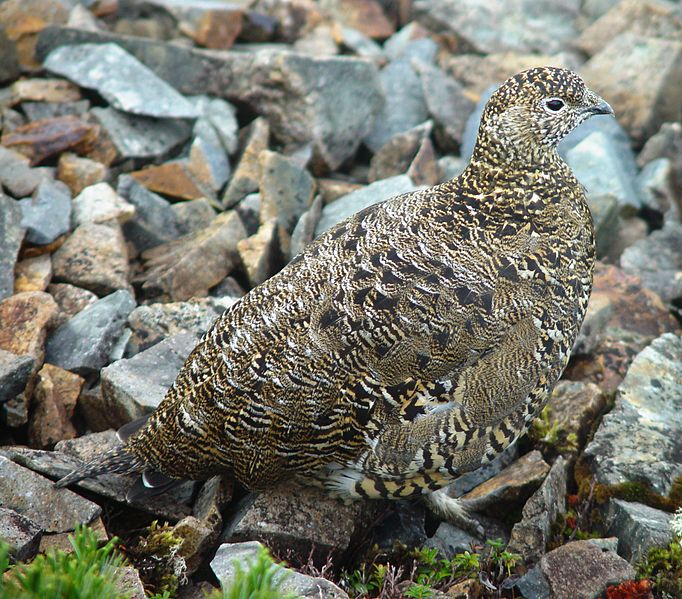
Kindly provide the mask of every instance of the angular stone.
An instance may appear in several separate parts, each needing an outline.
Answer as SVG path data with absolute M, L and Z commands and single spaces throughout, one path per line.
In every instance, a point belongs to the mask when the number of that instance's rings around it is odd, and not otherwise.
M 97 183 L 97 184 L 86 187 L 72 200 L 72 226 L 77 227 L 86 223 L 103 223 L 114 220 L 122 224 L 135 216 L 135 207 L 129 203 L 122 197 L 107 183 Z
M 236 212 L 238 213 L 243 223 L 248 234 L 252 235 L 256 233 L 260 224 L 260 220 L 259 216 L 261 208 L 261 197 L 260 193 L 252 193 L 243 198 L 235 207 Z
M 333 56 L 339 54 L 339 48 L 337 44 L 332 26 L 323 23 L 318 25 L 304 36 L 295 41 L 293 45 L 293 50 L 299 53 L 314 56 Z
M 648 236 L 626 249 L 621 256 L 621 266 L 625 272 L 636 275 L 641 278 L 644 285 L 658 294 L 664 301 L 673 303 L 679 301 L 682 297 L 682 224 L 671 221 L 666 223 L 662 229 L 653 232 Z
M 601 595 L 609 585 L 618 584 L 624 581 L 634 579 L 636 574 L 632 566 L 626 561 L 611 551 L 604 551 L 589 541 L 573 541 L 554 550 L 541 558 L 541 569 L 549 584 L 552 599 L 592 599 Z
M 640 503 L 628 502 L 613 498 L 609 501 L 607 517 L 608 532 L 618 538 L 618 551 L 625 559 L 634 564 L 640 561 L 652 547 L 665 546 L 672 540 L 672 534 L 671 525 L 672 515 Z
M 375 153 L 371 160 L 368 176 L 368 181 L 373 182 L 405 173 L 410 167 L 425 140 L 431 133 L 433 126 L 431 120 L 426 122 L 393 137 Z
M 47 362 L 85 376 L 93 375 L 110 362 L 111 354 L 122 334 L 126 318 L 135 307 L 135 302 L 129 291 L 119 290 L 97 301 L 81 311 L 56 330 L 49 338 L 46 347 Z
M 114 158 L 120 161 L 131 159 L 139 161 L 144 161 L 164 159 L 184 143 L 190 136 L 191 128 L 186 122 L 172 119 L 160 119 L 123 113 L 113 108 L 93 108 L 91 112 L 106 133 L 114 147 L 115 151 Z
M 243 571 L 248 571 L 249 564 L 255 560 L 259 552 L 263 549 L 263 545 L 257 541 L 249 541 L 241 543 L 226 543 L 221 545 L 210 563 L 211 568 L 218 579 L 223 589 L 228 589 L 234 580 L 236 573 L 236 562 Z M 327 599 L 348 599 L 348 595 L 329 580 L 322 578 L 314 578 L 286 568 L 279 566 L 275 579 L 280 581 L 280 591 L 284 593 L 292 593 L 297 597 L 313 599 L 320 597 Z
M 676 120 L 679 116 L 679 107 L 682 102 L 682 42 L 637 36 L 630 33 L 623 33 L 614 39 L 588 61 L 582 70 L 583 77 L 590 87 L 609 100 L 620 120 L 636 143 L 640 145 L 649 137 L 658 130 L 662 123 Z
M 321 196 L 317 195 L 310 208 L 302 215 L 292 233 L 289 248 L 289 261 L 297 255 L 314 239 L 315 230 L 320 219 L 323 202 Z
M 230 165 L 229 160 L 218 133 L 207 119 L 203 118 L 196 122 L 194 129 L 194 137 L 186 163 L 189 170 L 196 179 L 215 196 L 227 181 L 230 175 Z
M 73 530 L 77 523 L 89 523 L 101 514 L 101 508 L 93 503 L 66 489 L 57 489 L 53 487 L 52 481 L 16 464 L 5 457 L 0 455 L 0 497 L 3 507 L 11 509 L 32 521 L 45 532 L 65 532 Z
M 128 325 L 132 331 L 132 335 L 128 343 L 127 350 L 127 355 L 133 355 L 150 347 L 169 337 L 182 333 L 191 333 L 198 337 L 204 334 L 222 313 L 235 302 L 236 298 L 227 297 L 217 298 L 196 298 L 185 302 L 148 304 L 135 308 L 128 317 Z
M 70 318 L 82 310 L 94 303 L 98 299 L 96 295 L 90 291 L 65 283 L 55 283 L 48 286 L 47 290 L 53 297 L 58 305 L 59 311 L 54 320 L 54 326 L 57 327 L 62 325 Z
M 12 399 L 24 391 L 31 375 L 34 371 L 34 359 L 28 355 L 18 355 L 0 348 L 0 404 Z
M 127 250 L 121 228 L 117 223 L 109 221 L 106 225 L 87 222 L 79 226 L 53 255 L 54 277 L 56 281 L 69 283 L 92 291 L 100 296 L 107 295 L 112 292 L 121 289 L 129 290 L 129 266 Z
M 520 578 L 516 582 L 515 587 L 522 593 L 522 597 L 527 597 L 533 599 L 551 599 L 551 590 L 548 582 L 542 571 L 540 565 L 536 565 Z
M 138 171 L 129 174 L 133 178 L 150 191 L 185 200 L 192 200 L 212 195 L 211 191 L 205 187 L 201 183 L 193 174 L 188 165 L 181 161 L 174 161 L 156 166 L 150 166 Z
M 14 560 L 21 561 L 27 561 L 33 558 L 38 551 L 42 534 L 42 530 L 32 521 L 13 510 L 0 507 L 0 539 L 9 545 L 9 552 Z
M 19 293 L 33 291 L 45 291 L 52 277 L 52 262 L 49 254 L 44 254 L 38 256 L 27 258 L 17 263 L 15 271 L 15 282 L 14 289 L 15 293 Z
M 633 360 L 623 381 L 618 388 L 615 406 L 603 419 L 593 438 L 584 451 L 582 461 L 600 484 L 615 485 L 630 481 L 645 485 L 661 495 L 666 495 L 671 491 L 674 480 L 682 475 L 682 465 L 678 458 L 682 449 L 682 340 L 678 335 L 667 333 L 656 339 Z
M 175 216 L 177 223 L 177 229 L 180 236 L 199 232 L 209 227 L 216 216 L 216 211 L 213 207 L 211 201 L 205 198 L 201 198 L 187 202 L 180 202 L 171 205 L 171 209 Z
M 589 355 L 593 352 L 602 340 L 602 335 L 613 315 L 614 307 L 613 303 L 608 295 L 604 293 L 597 292 L 590 296 L 586 313 L 580 331 L 573 348 L 572 353 L 576 355 L 580 354 Z
M 108 101 L 112 107 L 128 113 L 159 118 L 196 118 L 198 115 L 196 110 L 183 96 L 122 48 L 114 44 L 80 44 L 60 47 L 52 51 L 43 62 L 45 68 L 52 72 L 63 76 L 87 88 L 94 89 Z
M 44 179 L 40 169 L 36 169 L 30 168 L 28 158 L 16 151 L 0 146 L 0 182 L 7 191 L 15 197 L 19 198 L 27 196 L 34 192 L 37 187 Z
M 46 182 L 40 184 L 31 198 L 20 200 L 19 205 L 22 211 L 22 226 L 26 228 L 26 241 L 38 245 L 47 245 L 66 233 L 70 230 L 71 198 L 68 188 L 62 183 L 58 181 Z
M 354 28 L 370 38 L 379 39 L 386 39 L 395 33 L 395 28 L 386 15 L 380 2 L 376 0 L 324 0 L 320 3 L 322 8 L 328 11 L 340 22 L 349 27 Z
M 435 185 L 440 181 L 441 175 L 437 159 L 436 153 L 430 138 L 426 137 L 423 141 L 419 149 L 406 173 L 416 185 L 421 186 L 421 185 L 430 186 Z
M 624 206 L 615 195 L 608 194 L 589 195 L 587 199 L 593 218 L 593 222 L 596 240 L 597 257 L 601 259 L 615 253 L 620 240 L 620 231 L 621 225 L 624 221 L 620 214 L 633 219 L 633 206 Z
M 118 180 L 117 193 L 136 209 L 134 216 L 124 224 L 123 229 L 126 239 L 131 240 L 136 249 L 140 252 L 177 238 L 180 234 L 178 227 L 178 220 L 169 202 L 160 196 L 151 192 L 129 175 L 121 175 Z
M 280 242 L 277 221 L 273 219 L 260 226 L 256 234 L 240 240 L 237 244 L 237 249 L 241 263 L 247 275 L 250 287 L 254 287 L 262 283 L 273 275 L 282 266 L 282 259 L 280 251 Z
M 22 213 L 19 203 L 0 192 L 0 300 L 13 294 L 15 282 L 15 268 L 19 251 L 24 237 L 24 230 L 21 225 Z
M 135 567 L 131 566 L 128 566 L 118 569 L 120 575 L 117 586 L 118 590 L 130 599 L 146 599 L 147 596 L 145 592 L 144 586 L 139 573 Z
M 434 535 L 426 540 L 423 546 L 437 549 L 442 557 L 446 559 L 451 559 L 457 554 L 467 551 L 471 552 L 472 546 L 479 546 L 483 544 L 483 540 L 473 536 L 467 532 L 460 529 L 447 522 L 441 522 L 438 527 Z
M 379 62 L 383 61 L 385 57 L 381 46 L 360 31 L 351 27 L 342 26 L 334 28 L 335 40 L 340 46 L 347 48 L 354 54 L 358 56 L 373 59 Z
M 137 279 L 142 282 L 142 290 L 149 296 L 159 296 L 176 302 L 207 295 L 208 290 L 227 276 L 238 262 L 237 243 L 247 235 L 237 213 L 233 211 L 218 215 L 207 229 L 188 235 L 146 251 L 143 255 L 145 271 Z
M 90 100 L 77 100 L 79 101 L 54 103 L 46 102 L 23 102 L 21 105 L 22 110 L 30 122 L 65 116 L 75 116 L 81 118 L 90 110 Z
M 187 356 L 199 340 L 193 333 L 179 333 L 160 342 L 128 359 L 119 360 L 101 370 L 102 394 L 111 418 L 119 426 L 152 412 L 160 403 L 168 389 L 174 381 Z
M 522 511 L 522 520 L 513 526 L 507 551 L 521 553 L 527 563 L 535 563 L 543 556 L 547 544 L 551 537 L 552 528 L 558 516 L 564 514 L 566 510 L 565 503 L 568 463 L 560 455 L 551 467 L 549 473 L 540 487 L 530 498 L 526 503 Z
M 663 157 L 653 160 L 645 164 L 638 178 L 638 190 L 644 206 L 663 215 L 664 221 L 674 221 L 681 222 L 682 210 L 682 194 L 678 194 L 675 169 L 670 159 Z
M 0 82 L 4 83 L 15 80 L 21 74 L 20 67 L 17 56 L 16 47 L 15 43 L 9 38 L 5 31 L 4 26 L 0 30 Z
M 260 208 L 260 222 L 263 226 L 274 218 L 277 226 L 291 233 L 300 216 L 310 207 L 315 191 L 315 184 L 314 180 L 307 170 L 297 165 L 295 161 L 274 152 L 265 150 L 259 154 L 260 169 L 259 186 L 261 199 Z
M 444 0 L 435 3 L 428 0 L 415 0 L 413 7 L 413 17 L 432 31 L 453 34 L 460 48 L 484 54 L 509 50 L 520 52 L 537 51 L 551 53 L 562 49 L 563 45 L 577 36 L 581 2 L 577 0 L 567 0 L 560 2 L 549 0 L 476 0 L 465 3 L 454 0 Z M 518 19 L 517 15 L 527 15 L 527 19 Z
M 78 152 L 85 152 L 91 147 L 99 133 L 99 127 L 94 124 L 87 123 L 79 118 L 71 115 L 67 115 L 35 121 L 18 127 L 9 133 L 3 134 L 2 139 L 2 145 L 14 149 L 29 158 L 31 165 L 35 165 L 50 157 L 58 154 L 68 149 Z
M 417 188 L 406 174 L 378 181 L 336 200 L 323 208 L 320 220 L 315 231 L 316 237 L 332 226 L 361 210 L 371 205 L 400 194 L 413 191 Z
M 87 187 L 104 181 L 108 175 L 108 169 L 104 164 L 87 158 L 81 157 L 69 152 L 61 153 L 58 164 L 57 178 L 68 186 L 73 196 L 78 194 Z
M 260 175 L 260 166 L 259 157 L 261 153 L 268 148 L 269 138 L 269 125 L 266 119 L 258 118 L 251 123 L 247 131 L 243 149 L 236 169 L 228 185 L 222 201 L 224 206 L 228 208 L 233 206 L 248 194 L 258 190 Z
M 68 81 L 60 79 L 47 79 L 31 78 L 17 81 L 11 85 L 11 100 L 13 104 L 17 104 L 29 101 L 57 103 L 64 102 L 72 102 L 80 100 L 81 96 L 79 88 Z
M 341 179 L 318 178 L 317 181 L 319 192 L 323 200 L 323 205 L 330 204 L 342 197 L 365 187 L 364 185 L 357 183 Z
M 188 98 L 194 104 L 201 116 L 197 121 L 197 125 L 203 121 L 207 121 L 214 129 L 218 136 L 226 153 L 230 155 L 234 154 L 237 150 L 238 144 L 239 125 L 237 120 L 236 109 L 230 104 L 223 99 L 205 96 L 196 96 Z

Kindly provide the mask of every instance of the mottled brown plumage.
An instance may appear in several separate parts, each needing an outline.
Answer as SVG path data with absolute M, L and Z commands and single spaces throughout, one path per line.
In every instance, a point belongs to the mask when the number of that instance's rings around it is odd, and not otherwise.
M 261 491 L 294 474 L 321 483 L 338 495 L 357 497 L 408 497 L 435 491 L 460 474 L 491 460 L 524 432 L 545 401 L 562 372 L 584 316 L 591 287 L 594 250 L 592 222 L 582 188 L 554 148 L 560 139 L 588 116 L 612 112 L 573 72 L 541 67 L 515 75 L 493 95 L 484 112 L 473 157 L 463 175 L 436 187 L 405 194 L 369 207 L 324 233 L 277 275 L 255 289 L 225 312 L 192 352 L 160 406 L 118 453 L 64 479 L 62 484 L 107 471 L 154 469 L 172 477 L 201 479 L 227 471 L 248 488 Z

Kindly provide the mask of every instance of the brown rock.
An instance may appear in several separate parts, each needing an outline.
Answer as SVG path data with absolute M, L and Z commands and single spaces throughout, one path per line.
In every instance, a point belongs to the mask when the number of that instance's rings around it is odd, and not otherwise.
M 106 166 L 98 161 L 82 157 L 70 152 L 66 152 L 60 155 L 57 172 L 57 178 L 66 184 L 70 189 L 72 196 L 78 195 L 84 188 L 103 181 L 108 177 L 108 170 Z
M 38 256 L 24 259 L 17 263 L 15 270 L 14 292 L 18 293 L 34 291 L 45 291 L 52 277 L 52 263 L 49 253 Z
M 417 155 L 432 131 L 432 122 L 428 121 L 405 132 L 394 136 L 378 150 L 371 160 L 367 181 L 372 182 L 405 173 L 416 159 Z
M 142 289 L 149 297 L 162 298 L 166 301 L 182 301 L 195 297 L 207 296 L 209 289 L 226 277 L 238 263 L 237 243 L 246 236 L 246 231 L 237 213 L 232 211 L 218 215 L 207 229 L 180 238 L 145 251 L 142 256 L 144 261 L 144 272 L 135 279 L 142 284 Z
M 204 188 L 192 174 L 191 170 L 182 162 L 171 162 L 156 166 L 151 166 L 129 174 L 150 191 L 177 198 L 187 200 L 192 200 L 211 195 L 210 191 Z
M 634 568 L 625 560 L 612 551 L 606 551 L 589 541 L 574 541 L 558 548 L 545 555 L 541 560 L 540 565 L 542 572 L 548 581 L 553 599 L 591 599 L 601 596 L 607 586 L 634 579 L 636 575 Z
M 281 268 L 282 262 L 279 246 L 278 225 L 274 219 L 260 226 L 256 234 L 241 240 L 236 244 L 240 259 L 248 278 L 250 286 L 254 287 L 262 283 L 270 277 Z
M 334 0 L 325 2 L 323 6 L 329 9 L 340 22 L 361 32 L 370 38 L 379 39 L 385 39 L 395 33 L 395 26 L 387 17 L 380 2 L 376 0 Z
M 74 84 L 66 80 L 60 79 L 36 79 L 23 79 L 15 82 L 11 87 L 11 103 L 16 104 L 23 102 L 49 102 L 53 103 L 66 102 L 73 102 L 81 99 L 80 89 Z
M 436 153 L 430 138 L 426 137 L 423 141 L 419 149 L 406 173 L 416 185 L 423 185 L 430 186 L 435 185 L 441 180 L 441 174 Z
M 85 308 L 93 303 L 98 299 L 97 295 L 85 289 L 64 283 L 55 283 L 48 286 L 47 290 L 53 297 L 58 305 L 59 311 L 54 322 L 54 327 L 56 328 Z
M 237 7 L 226 5 L 225 9 L 209 10 L 205 11 L 194 27 L 181 22 L 180 30 L 188 35 L 198 44 L 207 48 L 225 50 L 231 48 L 242 29 L 243 11 Z
M 269 124 L 264 118 L 257 118 L 248 128 L 243 146 L 244 148 L 241 154 L 238 164 L 225 192 L 222 202 L 224 207 L 231 207 L 248 194 L 258 190 L 260 171 L 259 157 L 261 152 L 268 148 L 269 138 Z
M 7 147 L 12 147 L 29 158 L 32 165 L 38 164 L 47 158 L 68 149 L 72 149 L 77 152 L 87 152 L 99 133 L 99 127 L 85 122 L 77 117 L 69 115 L 35 121 L 19 127 L 12 132 L 2 136 L 1 143 Z
M 174 525 L 172 531 L 174 535 L 183 540 L 177 554 L 184 559 L 187 567 L 186 575 L 190 575 L 195 572 L 201 564 L 203 557 L 217 539 L 220 533 L 220 527 L 216 528 L 201 520 L 193 516 L 187 516 Z
M 325 205 L 330 203 L 352 192 L 365 187 L 361 184 L 349 181 L 334 179 L 320 178 L 317 179 L 318 189 Z
M 298 39 L 314 28 L 322 19 L 319 6 L 314 0 L 289 0 L 285 3 L 278 0 L 258 0 L 251 8 L 256 11 L 260 12 L 274 18 L 278 25 L 277 30 L 278 36 L 282 41 L 290 43 Z
M 126 243 L 119 224 L 110 222 L 106 224 L 86 223 L 79 226 L 53 255 L 54 280 L 72 284 L 90 290 L 102 297 L 119 289 L 130 290 L 129 279 L 129 267 Z
M 611 41 L 588 61 L 582 70 L 582 74 L 587 84 L 609 101 L 618 116 L 619 121 L 626 129 L 635 142 L 642 145 L 664 122 L 678 120 L 682 101 L 682 42 L 638 36 L 631 33 L 623 33 Z
M 78 375 L 49 364 L 44 364 L 37 376 L 37 382 L 33 396 L 32 412 L 29 424 L 29 442 L 33 447 L 46 448 L 63 439 L 75 438 L 78 434 L 71 421 L 84 379 Z

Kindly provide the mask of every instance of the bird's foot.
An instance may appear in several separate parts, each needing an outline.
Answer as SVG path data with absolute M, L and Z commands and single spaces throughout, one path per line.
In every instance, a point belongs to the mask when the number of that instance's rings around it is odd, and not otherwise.
M 482 539 L 485 537 L 485 531 L 482 525 L 474 518 L 470 514 L 459 499 L 452 497 L 447 494 L 447 488 L 443 488 L 425 495 L 424 498 L 426 505 L 435 515 L 471 534 Z

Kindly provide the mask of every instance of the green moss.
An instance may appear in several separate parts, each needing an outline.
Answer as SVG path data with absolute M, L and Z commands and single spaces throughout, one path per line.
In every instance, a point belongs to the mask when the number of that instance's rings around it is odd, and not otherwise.
M 552 418 L 552 411 L 549 405 L 546 405 L 540 413 L 538 417 L 533 421 L 529 432 L 529 436 L 536 446 L 552 454 L 572 454 L 577 453 L 579 446 L 579 440 L 577 434 L 572 432 L 570 433 L 561 427 L 558 422 Z
M 651 548 L 644 559 L 637 566 L 637 575 L 640 580 L 646 579 L 650 581 L 657 596 L 682 597 L 682 546 L 678 540 L 674 540 L 666 547 Z

